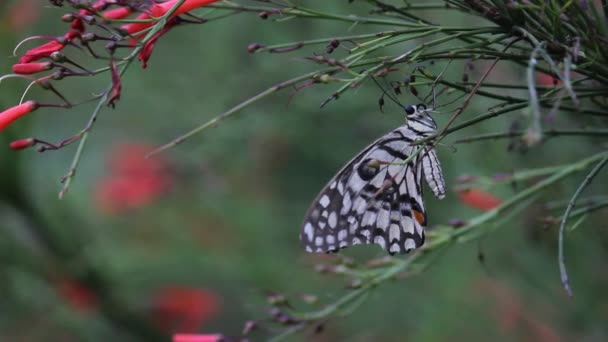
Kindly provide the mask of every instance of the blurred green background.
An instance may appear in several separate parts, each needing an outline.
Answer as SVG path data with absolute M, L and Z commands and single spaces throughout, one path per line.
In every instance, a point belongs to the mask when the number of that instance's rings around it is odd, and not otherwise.
M 61 177 L 66 173 L 77 145 L 40 154 L 32 150 L 16 152 L 6 147 L 11 140 L 32 136 L 56 143 L 83 128 L 94 106 L 90 103 L 70 110 L 41 109 L 0 133 L 0 229 L 0 341 L 57 341 L 152 340 L 150 330 L 159 329 L 168 337 L 181 329 L 239 336 L 245 321 L 268 318 L 264 296 L 274 291 L 295 298 L 302 294 L 317 294 L 320 303 L 329 303 L 343 293 L 347 279 L 315 273 L 314 265 L 326 259 L 306 255 L 299 246 L 298 235 L 303 216 L 315 195 L 344 163 L 375 138 L 403 122 L 403 112 L 388 102 L 382 115 L 377 105 L 381 90 L 369 82 L 320 110 L 318 105 L 336 89 L 336 85 L 317 85 L 301 91 L 289 101 L 290 89 L 256 103 L 212 129 L 163 154 L 155 163 L 151 182 L 160 189 L 131 207 L 120 201 L 125 192 L 103 190 L 113 179 L 131 171 L 114 164 L 128 163 L 137 170 L 139 158 L 120 159 L 123 152 L 159 146 L 273 84 L 319 67 L 301 58 L 323 50 L 322 46 L 286 54 L 247 54 L 247 45 L 253 42 L 268 44 L 376 31 L 386 28 L 297 19 L 278 23 L 260 19 L 254 14 L 244 14 L 207 24 L 178 27 L 160 40 L 146 70 L 134 64 L 123 77 L 123 95 L 115 110 L 104 109 L 92 133 L 77 174 L 64 201 L 57 200 Z M 568 300 L 559 282 L 556 247 L 557 230 L 543 228 L 538 219 L 543 214 L 541 203 L 508 221 L 498 230 L 478 241 L 452 248 L 423 275 L 383 285 L 351 316 L 328 321 L 322 334 L 301 333 L 294 340 L 404 341 L 480 340 L 605 341 L 608 337 L 608 286 L 606 212 L 598 212 L 567 238 L 567 260 L 576 297 Z M 582 158 L 602 141 L 574 138 L 552 140 L 523 153 L 508 152 L 506 140 L 438 148 L 446 179 L 450 185 L 459 175 L 490 175 L 527 168 L 555 165 Z M 58 19 L 63 12 L 33 0 L 0 4 L 2 73 L 10 73 L 12 48 L 22 39 L 32 35 L 60 35 L 68 27 Z M 467 219 L 479 213 L 461 204 L 453 191 L 441 202 L 426 194 L 430 224 L 444 223 L 454 218 Z M 82 99 L 107 87 L 109 75 L 61 81 L 57 87 L 71 99 Z M 0 102 L 2 109 L 15 105 L 26 85 L 25 80 L 9 79 L 1 83 Z M 309 5 L 335 12 L 365 14 L 369 8 L 361 3 L 311 1 Z M 451 137 L 507 130 L 516 117 L 510 116 L 479 125 Z M 526 71 L 504 63 L 492 77 L 494 81 L 523 83 Z M 552 189 L 547 199 L 568 198 L 585 175 L 580 174 Z M 385 254 L 378 247 L 357 247 L 343 253 L 360 261 Z M 423 15 L 455 25 L 468 25 L 467 20 L 431 12 Z M 468 118 L 489 105 L 477 97 L 462 116 Z M 459 81 L 465 67 L 463 62 L 454 62 L 447 75 Z M 56 100 L 48 93 L 35 88 L 27 97 L 49 102 Z M 505 199 L 518 189 L 507 187 L 491 190 Z M 605 190 L 606 177 L 599 177 L 592 187 Z M 476 80 L 485 69 L 481 62 L 470 77 Z M 251 340 L 262 340 L 273 332 L 262 331 Z M 405 103 L 419 102 L 406 94 L 399 99 Z M 568 125 L 581 124 L 566 117 L 559 122 Z M 440 127 L 447 122 L 447 116 L 436 116 Z M 477 260 L 480 249 L 486 258 L 483 264 Z

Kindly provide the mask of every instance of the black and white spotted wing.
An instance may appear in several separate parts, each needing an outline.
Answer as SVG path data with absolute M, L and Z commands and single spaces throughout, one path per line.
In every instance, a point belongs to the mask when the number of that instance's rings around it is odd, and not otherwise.
M 436 125 L 424 105 L 406 106 L 407 123 L 380 138 L 357 155 L 331 180 L 314 201 L 306 216 L 300 239 L 307 252 L 333 252 L 352 245 L 363 244 L 378 244 L 390 253 L 404 253 L 423 245 L 427 217 L 422 197 L 422 174 L 434 193 L 440 199 L 445 196 L 445 186 L 440 165 L 434 150 L 430 147 L 411 145 L 415 141 L 435 133 Z M 424 149 L 406 163 L 404 162 L 419 148 Z

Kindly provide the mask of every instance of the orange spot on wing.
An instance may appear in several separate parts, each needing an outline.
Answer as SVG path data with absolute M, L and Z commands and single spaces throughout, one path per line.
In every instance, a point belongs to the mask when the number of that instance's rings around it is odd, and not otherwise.
M 416 220 L 420 225 L 424 226 L 426 223 L 425 217 L 423 213 L 417 210 L 412 210 L 413 214 L 413 215 Z

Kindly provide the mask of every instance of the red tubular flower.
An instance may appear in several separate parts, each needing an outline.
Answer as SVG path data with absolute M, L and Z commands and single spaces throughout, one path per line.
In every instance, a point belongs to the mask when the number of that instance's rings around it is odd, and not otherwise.
M 162 289 L 158 292 L 152 303 L 153 307 L 153 318 L 158 327 L 169 332 L 185 332 L 185 333 L 198 331 L 203 323 L 217 314 L 219 310 L 219 305 L 218 300 L 215 294 L 207 290 L 180 286 L 171 286 Z
M 83 19 L 77 18 L 73 20 L 71 24 L 71 29 L 76 31 L 80 33 L 84 33 L 86 29 L 85 26 Z
M 21 139 L 14 141 L 9 144 L 10 148 L 14 150 L 20 150 L 28 148 L 36 144 L 36 140 L 33 138 L 24 138 L 26 139 Z
M 129 16 L 133 13 L 131 9 L 127 7 L 120 7 L 102 12 L 103 17 L 107 19 L 123 19 Z
M 470 207 L 484 211 L 489 211 L 501 205 L 503 201 L 499 198 L 490 193 L 478 188 L 471 188 L 467 189 L 463 189 L 458 191 L 458 195 L 461 201 L 466 205 Z
M 200 7 L 202 7 L 219 0 L 186 0 L 176 11 L 172 16 L 177 16 L 188 12 Z M 163 10 L 161 15 L 165 13 L 171 9 L 179 0 L 172 0 L 157 5 Z
M 37 47 L 31 49 L 26 52 L 19 60 L 20 63 L 28 63 L 33 62 L 45 57 L 49 57 L 53 53 L 61 50 L 66 46 L 57 40 L 53 40 Z
M 95 12 L 100 11 L 108 7 L 109 6 L 109 2 L 106 0 L 98 0 L 92 5 L 91 10 Z M 86 11 L 90 14 L 93 14 L 89 11 Z
M 166 25 L 153 36 L 148 40 L 142 48 L 138 56 L 138 60 L 140 60 L 144 69 L 147 67 L 147 62 L 151 56 L 156 43 L 160 37 L 167 33 L 170 29 L 174 27 L 177 22 L 175 18 L 168 21 Z
M 69 42 L 73 41 L 73 40 L 81 35 L 81 32 L 77 30 L 73 29 L 72 28 L 69 32 L 64 35 L 64 38 Z
M 10 108 L 0 113 L 0 132 L 6 128 L 15 121 L 21 117 L 33 111 L 39 107 L 38 103 L 30 100 L 24 103 Z
M 35 62 L 31 63 L 21 63 L 12 65 L 13 72 L 17 74 L 26 75 L 33 74 L 51 69 L 53 67 L 52 63 L 48 62 Z
M 176 4 L 178 0 L 172 0 L 159 4 L 153 4 L 150 8 L 147 13 L 142 13 L 134 19 L 138 20 L 145 20 L 160 17 L 164 15 Z M 173 13 L 172 18 L 188 12 L 200 7 L 202 7 L 217 1 L 219 0 L 187 0 Z M 153 21 L 144 23 L 132 23 L 123 25 L 122 28 L 126 32 L 130 34 L 136 34 L 154 25 Z
M 177 334 L 173 336 L 173 342 L 218 342 L 223 339 L 222 335 L 218 334 Z

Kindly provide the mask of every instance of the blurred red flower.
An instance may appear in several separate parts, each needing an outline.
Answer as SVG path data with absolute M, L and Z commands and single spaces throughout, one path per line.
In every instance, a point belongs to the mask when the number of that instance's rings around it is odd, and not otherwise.
M 152 308 L 153 321 L 159 328 L 168 332 L 181 332 L 186 333 L 198 331 L 203 323 L 216 315 L 219 311 L 219 301 L 217 296 L 208 290 L 181 286 L 169 286 L 159 290 L 153 299 Z M 214 335 L 201 335 L 204 336 L 216 336 Z
M 38 19 L 40 12 L 41 7 L 38 0 L 21 0 L 19 1 L 15 1 L 13 5 L 8 9 L 5 15 L 3 22 L 7 23 L 10 29 L 17 31 L 23 30 L 27 28 Z
M 107 163 L 110 174 L 105 178 L 100 180 L 96 185 L 95 196 L 97 207 L 104 213 L 115 214 L 142 207 L 150 203 L 169 190 L 172 183 L 172 178 L 169 171 L 169 163 L 160 157 L 145 158 L 146 154 L 152 150 L 149 146 L 138 144 L 122 144 L 115 147 L 111 152 Z
M 87 312 L 96 308 L 98 304 L 98 299 L 94 292 L 79 282 L 68 278 L 58 280 L 55 286 L 60 297 L 64 299 L 71 307 L 78 311 Z
M 222 340 L 222 335 L 216 334 L 177 334 L 173 336 L 173 342 L 218 342 Z
M 515 289 L 505 285 L 495 280 L 487 279 L 489 280 L 480 280 L 472 287 L 477 295 L 481 297 L 492 306 L 492 313 L 501 329 L 505 334 L 512 333 L 519 333 L 517 341 L 534 341 L 561 342 L 562 338 L 560 332 L 553 326 L 544 321 L 547 316 L 539 316 L 536 312 L 541 310 L 539 303 L 527 300 Z
M 537 72 L 536 76 L 536 80 L 537 84 L 544 86 L 557 86 L 562 84 L 561 80 L 558 78 L 546 73 L 541 72 Z
M 457 191 L 460 201 L 466 205 L 470 207 L 484 211 L 489 211 L 501 205 L 503 201 L 499 198 L 492 194 L 482 189 L 478 188 L 468 188 L 464 189 L 461 189 Z

